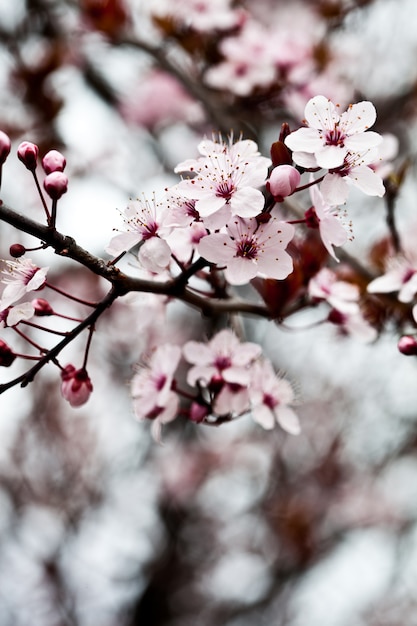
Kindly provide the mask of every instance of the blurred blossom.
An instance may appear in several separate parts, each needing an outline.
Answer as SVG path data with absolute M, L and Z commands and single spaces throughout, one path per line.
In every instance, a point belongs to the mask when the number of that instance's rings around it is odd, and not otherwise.
M 120 105 L 120 112 L 126 120 L 154 131 L 177 122 L 183 122 L 194 124 L 202 122 L 204 117 L 201 105 L 190 97 L 177 80 L 169 74 L 158 70 L 152 70 L 139 81 L 137 85 L 126 96 Z

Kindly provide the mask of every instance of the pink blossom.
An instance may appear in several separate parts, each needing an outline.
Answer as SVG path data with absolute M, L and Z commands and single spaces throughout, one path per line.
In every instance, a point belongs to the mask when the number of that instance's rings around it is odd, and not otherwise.
M 412 302 L 417 291 L 417 261 L 412 254 L 391 260 L 390 267 L 386 273 L 379 277 L 373 280 L 368 284 L 367 291 L 370 293 L 387 293 L 398 292 L 398 301 L 406 303 Z
M 272 84 L 276 77 L 276 68 L 270 42 L 270 33 L 254 20 L 246 21 L 244 26 L 236 36 L 223 39 L 220 45 L 220 50 L 224 58 L 219 64 L 208 68 L 204 78 L 206 83 L 215 88 L 230 91 L 240 96 L 247 96 L 257 87 L 266 87 Z
M 193 365 L 188 372 L 187 381 L 190 386 L 194 386 L 198 381 L 202 386 L 207 386 L 212 383 L 216 384 L 229 383 L 233 385 L 246 386 L 250 384 L 250 365 L 261 355 L 261 347 L 257 344 L 249 342 L 241 343 L 235 333 L 229 329 L 224 329 L 216 334 L 209 342 L 205 343 L 194 341 L 187 342 L 183 348 L 183 353 L 186 360 Z
M 181 350 L 177 345 L 165 344 L 156 349 L 146 366 L 141 368 L 132 379 L 131 390 L 135 415 L 137 419 L 142 420 L 148 419 L 152 421 L 151 433 L 155 440 L 160 441 L 162 425 L 174 420 L 177 415 L 179 403 L 178 395 L 172 389 L 174 375 L 181 357 Z
M 208 235 L 201 240 L 198 246 L 198 251 L 200 255 L 209 261 L 225 267 L 225 275 L 228 282 L 233 285 L 246 284 L 257 275 L 280 280 L 286 278 L 293 270 L 292 257 L 284 250 L 294 235 L 294 227 L 273 217 L 267 223 L 259 224 L 256 219 L 243 219 L 237 218 L 227 226 L 227 233 L 216 233 Z
M 294 392 L 289 382 L 282 378 L 277 377 L 270 362 L 266 360 L 264 361 L 255 363 L 252 370 L 252 378 L 249 392 L 252 405 L 251 411 L 254 421 L 258 423 L 266 429 L 272 429 L 276 422 L 286 431 L 291 434 L 296 435 L 300 433 L 300 426 L 298 417 L 290 407 L 294 400 Z
M 377 158 L 378 153 L 376 149 L 369 149 L 363 152 L 359 152 L 354 154 L 348 153 L 345 158 L 343 165 L 336 171 L 332 171 L 326 174 L 320 187 L 324 200 L 332 205 L 336 205 L 343 204 L 348 198 L 350 185 L 355 186 L 367 195 L 383 197 L 385 190 L 382 179 L 378 173 L 373 169 L 372 165 Z
M 318 225 L 320 236 L 324 245 L 331 256 L 338 261 L 334 251 L 333 246 L 340 246 L 347 242 L 348 237 L 348 233 L 340 220 L 338 211 L 336 207 L 330 205 L 325 202 L 320 190 L 315 186 L 310 187 L 310 194 L 313 204 L 309 211 L 313 212 Z M 306 211 L 307 224 L 309 218 Z
M 8 327 L 16 326 L 19 322 L 23 321 L 27 321 L 33 317 L 35 313 L 35 309 L 32 303 L 28 302 L 21 302 L 7 309 L 7 317 L 6 322 Z
M 27 258 L 23 258 L 15 261 L 6 261 L 6 268 L 2 273 L 4 277 L 0 281 L 6 284 L 0 302 L 0 310 L 4 310 L 24 296 L 28 292 L 41 289 L 45 285 L 46 279 L 47 267 L 41 268 L 33 264 L 31 260 Z
M 360 296 L 359 287 L 355 284 L 339 280 L 336 274 L 328 268 L 323 268 L 309 281 L 308 288 L 308 292 L 311 298 L 315 300 L 326 300 L 332 307 L 340 312 L 347 313 L 356 313 L 359 309 L 359 298 Z
M 275 202 L 282 202 L 284 198 L 292 194 L 300 183 L 301 176 L 298 170 L 291 166 L 286 164 L 277 166 L 273 169 L 268 180 L 267 181 L 266 186 L 274 198 Z
M 286 145 L 294 152 L 293 157 L 295 162 L 299 164 L 298 153 L 303 152 L 314 155 L 319 167 L 329 169 L 337 168 L 343 165 L 345 158 L 348 154 L 362 153 L 370 148 L 377 146 L 383 140 L 379 134 L 368 130 L 374 123 L 376 118 L 375 106 L 370 102 L 365 101 L 349 106 L 346 112 L 339 114 L 335 105 L 325 97 L 320 95 L 309 100 L 305 108 L 305 120 L 308 126 L 307 128 L 301 128 L 290 134 L 285 141 Z
M 152 203 L 145 198 L 141 200 L 131 201 L 125 210 L 123 216 L 127 230 L 113 237 L 106 249 L 109 254 L 117 256 L 143 241 L 139 251 L 138 258 L 144 268 L 152 272 L 159 273 L 169 266 L 171 255 L 171 250 L 165 239 L 172 229 L 164 224 L 167 214 L 167 208 L 165 204 L 159 203 L 153 198 Z
M 339 310 L 333 309 L 328 316 L 328 320 L 337 326 L 343 335 L 349 335 L 362 342 L 367 343 L 374 342 L 378 334 L 376 329 L 364 318 L 359 306 L 356 311 L 346 311 L 342 312 Z
M 88 400 L 93 390 L 93 386 L 85 368 L 76 369 L 73 365 L 69 364 L 62 370 L 61 375 L 62 380 L 61 387 L 61 393 L 64 399 L 68 401 L 73 408 L 84 405 Z
M 144 78 L 135 85 L 121 105 L 121 114 L 129 121 L 153 130 L 179 121 L 194 123 L 201 121 L 204 116 L 201 105 L 190 97 L 175 77 L 165 72 L 158 70 L 150 70 Z
M 172 0 L 159 0 L 158 4 L 153 8 L 153 13 L 158 16 L 164 17 L 168 16 L 179 24 L 188 26 L 199 32 L 210 32 L 214 30 L 225 30 L 230 29 L 238 25 L 242 19 L 242 13 L 231 8 L 230 4 L 230 0 L 177 0 L 173 6 Z
M 270 159 L 260 155 L 255 142 L 247 140 L 228 144 L 222 141 L 218 142 L 206 140 L 199 145 L 199 150 L 202 157 L 179 164 L 175 169 L 176 172 L 187 171 L 195 173 L 195 177 L 183 180 L 171 190 L 196 201 L 195 208 L 203 220 L 223 210 L 221 224 L 215 225 L 218 228 L 228 222 L 228 216 L 253 217 L 259 214 L 264 206 L 264 196 L 258 188 L 264 185 L 267 175 L 268 168 L 271 163 Z

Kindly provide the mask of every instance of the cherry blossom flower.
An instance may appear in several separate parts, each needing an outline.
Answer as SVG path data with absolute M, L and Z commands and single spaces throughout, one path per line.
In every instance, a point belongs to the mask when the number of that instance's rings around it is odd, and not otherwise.
M 152 419 L 151 433 L 156 441 L 160 441 L 162 425 L 174 420 L 177 415 L 179 403 L 178 395 L 172 389 L 174 375 L 181 357 L 181 350 L 177 345 L 165 344 L 158 347 L 152 355 L 147 365 L 139 370 L 132 379 L 131 390 L 135 415 L 138 420 Z
M 163 17 L 168 16 L 181 25 L 186 25 L 200 32 L 209 32 L 215 30 L 227 30 L 237 26 L 243 17 L 242 12 L 233 10 L 230 6 L 230 0 L 179 0 L 173 5 L 171 0 L 161 0 L 153 6 L 152 11 L 154 15 Z
M 6 316 L 4 321 L 1 319 L 3 311 L 0 311 L 0 325 L 2 323 L 10 327 L 15 326 L 22 321 L 26 321 L 30 319 L 34 316 L 35 312 L 35 308 L 31 302 L 22 302 L 15 305 L 16 306 L 11 306 L 5 309 Z
M 298 417 L 289 405 L 293 403 L 294 399 L 294 392 L 289 382 L 282 378 L 277 377 L 269 360 L 255 363 L 252 370 L 252 377 L 249 392 L 252 405 L 251 411 L 253 419 L 265 429 L 272 429 L 276 422 L 286 431 L 291 434 L 296 435 L 300 433 L 300 426 Z
M 6 268 L 2 273 L 4 277 L 0 281 L 6 285 L 3 291 L 2 297 L 0 301 L 0 310 L 4 310 L 19 300 L 28 292 L 41 289 L 45 284 L 48 267 L 40 268 L 32 263 L 31 259 L 26 258 L 22 258 L 15 261 L 6 261 Z
M 398 292 L 398 299 L 400 302 L 407 303 L 411 302 L 417 292 L 417 261 L 411 254 L 406 256 L 398 257 L 390 262 L 388 271 L 381 276 L 373 280 L 368 285 L 366 290 L 370 293 L 387 293 Z
M 176 172 L 187 171 L 196 173 L 195 177 L 184 179 L 170 190 L 196 201 L 195 207 L 203 221 L 208 217 L 222 212 L 221 224 L 216 224 L 216 229 L 226 224 L 230 215 L 244 217 L 253 217 L 259 214 L 264 206 L 264 196 L 258 188 L 264 185 L 271 160 L 259 154 L 256 143 L 252 141 L 239 141 L 233 144 L 231 139 L 228 144 L 222 141 L 218 142 L 206 140 L 199 145 L 199 152 L 204 156 L 197 159 L 185 161 L 175 168 Z
M 289 135 L 284 142 L 294 152 L 293 158 L 296 163 L 301 164 L 298 159 L 298 153 L 303 152 L 314 155 L 319 168 L 333 169 L 342 166 L 348 153 L 361 153 L 378 145 L 383 140 L 379 134 L 368 130 L 374 123 L 376 118 L 375 106 L 370 102 L 364 101 L 349 106 L 346 112 L 339 114 L 335 105 L 324 96 L 320 95 L 309 100 L 305 108 L 305 120 L 308 127 L 299 129 Z
M 228 328 L 216 334 L 214 338 L 206 344 L 194 341 L 187 342 L 183 348 L 183 353 L 186 360 L 195 365 L 188 371 L 187 382 L 193 387 L 197 382 L 201 385 L 208 388 L 214 396 L 212 403 L 214 413 L 219 416 L 228 415 L 240 415 L 250 409 L 249 388 L 251 377 L 251 366 L 255 359 L 259 357 L 261 350 L 260 346 L 250 342 L 240 343 L 236 335 Z
M 319 230 L 320 236 L 324 245 L 331 256 L 338 262 L 333 246 L 340 246 L 347 242 L 348 234 L 344 226 L 340 220 L 338 210 L 336 207 L 330 205 L 325 202 L 320 190 L 315 186 L 310 187 L 310 194 L 313 205 L 306 213 L 307 225 L 311 225 L 315 221 Z
M 266 186 L 274 198 L 275 202 L 282 202 L 284 198 L 292 194 L 300 183 L 301 176 L 298 170 L 290 165 L 283 164 L 278 166 L 273 169 L 266 183 Z
M 378 152 L 376 149 L 370 149 L 363 152 L 353 153 L 348 153 L 345 158 L 342 166 L 336 171 L 331 171 L 325 175 L 324 179 L 320 186 L 320 189 L 326 202 L 332 205 L 339 205 L 345 203 L 349 194 L 349 186 L 352 185 L 358 188 L 367 195 L 382 197 L 385 193 L 385 188 L 381 176 L 375 170 L 372 165 L 377 158 Z
M 337 326 L 342 334 L 351 336 L 360 341 L 367 343 L 374 342 L 378 335 L 377 331 L 364 317 L 358 305 L 357 311 L 346 311 L 342 312 L 333 308 L 328 317 L 328 320 Z
M 237 218 L 227 226 L 227 233 L 217 233 L 209 234 L 201 240 L 198 246 L 198 251 L 200 255 L 209 261 L 221 265 L 225 265 L 225 276 L 229 283 L 233 285 L 246 284 L 257 275 L 280 280 L 285 278 L 293 271 L 293 264 L 291 256 L 284 250 L 294 235 L 294 227 L 273 217 L 266 223 L 260 225 L 255 218 L 243 219 Z
M 224 89 L 240 96 L 247 96 L 257 87 L 266 87 L 272 84 L 276 77 L 276 67 L 272 52 L 270 41 L 270 33 L 256 21 L 247 21 L 237 36 L 224 38 L 219 46 L 224 60 L 217 65 L 210 67 L 205 74 L 204 79 L 207 84 L 218 89 Z
M 323 300 L 327 301 L 329 305 L 340 312 L 347 313 L 356 313 L 359 309 L 359 303 L 360 294 L 359 287 L 355 284 L 339 280 L 335 272 L 327 268 L 323 268 L 309 281 L 308 288 L 308 292 L 311 298 L 315 300 Z
M 197 381 L 205 387 L 212 383 L 216 384 L 225 382 L 242 386 L 249 386 L 251 376 L 249 366 L 261 355 L 261 347 L 257 344 L 250 342 L 241 343 L 233 331 L 229 329 L 224 329 L 216 334 L 209 342 L 205 343 L 194 341 L 188 341 L 183 348 L 183 354 L 186 360 L 193 365 L 187 375 L 187 381 L 190 386 L 195 386 Z
M 166 269 L 170 262 L 171 250 L 164 238 L 171 232 L 172 228 L 165 226 L 164 221 L 167 215 L 167 208 L 165 204 L 159 203 L 153 198 L 151 203 L 145 198 L 141 200 L 131 201 L 125 210 L 123 216 L 127 230 L 113 237 L 105 250 L 110 254 L 116 257 L 142 241 L 138 257 L 144 268 L 152 272 L 158 273 Z
M 153 69 L 148 72 L 145 77 L 130 90 L 121 104 L 120 109 L 122 116 L 129 121 L 152 130 L 158 129 L 180 121 L 186 121 L 190 123 L 201 122 L 204 118 L 203 110 L 200 104 L 189 96 L 177 79 L 166 72 Z
M 64 399 L 68 401 L 72 407 L 79 407 L 85 404 L 88 400 L 93 390 L 93 386 L 85 368 L 76 369 L 73 365 L 69 364 L 62 370 L 61 375 L 62 382 L 61 385 L 61 393 Z

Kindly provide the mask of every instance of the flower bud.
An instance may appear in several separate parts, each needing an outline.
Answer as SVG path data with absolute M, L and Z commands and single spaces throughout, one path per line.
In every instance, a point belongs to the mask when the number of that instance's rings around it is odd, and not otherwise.
M 50 198 L 54 200 L 58 200 L 67 190 L 68 184 L 68 180 L 67 176 L 60 171 L 54 171 L 47 175 L 44 181 L 44 187 Z
M 10 152 L 11 148 L 11 142 L 9 137 L 2 131 L 0 131 L 0 166 L 5 162 Z
M 61 385 L 61 393 L 64 399 L 68 401 L 72 407 L 77 407 L 81 406 L 87 402 L 93 389 L 93 386 L 85 368 L 77 369 L 73 365 L 68 364 L 61 373 L 62 382 Z
M 48 301 L 42 298 L 38 298 L 31 301 L 33 302 L 31 303 L 34 308 L 34 312 L 36 316 L 47 316 L 55 314 L 51 306 Z
M 411 336 L 403 335 L 399 340 L 397 346 L 399 351 L 403 354 L 409 356 L 413 355 L 417 355 L 417 341 L 415 337 Z
M 16 357 L 15 353 L 11 350 L 11 349 L 4 341 L 0 339 L 0 366 L 8 367 L 12 364 Z
M 269 178 L 266 184 L 268 190 L 273 195 L 275 202 L 282 202 L 284 198 L 292 194 L 299 184 L 301 176 L 297 169 L 289 165 L 278 165 L 273 169 Z
M 37 160 L 39 152 L 38 146 L 30 142 L 24 141 L 18 147 L 17 154 L 20 161 L 25 165 L 27 169 L 33 172 L 35 171 L 37 164 Z
M 26 248 L 21 244 L 17 243 L 11 245 L 9 251 L 10 255 L 14 258 L 18 258 L 22 256 L 26 253 Z
M 191 422 L 197 423 L 201 423 L 209 414 L 209 410 L 207 406 L 196 402 L 192 402 L 189 413 L 189 418 Z
M 65 168 L 66 164 L 66 160 L 64 156 L 60 152 L 56 150 L 51 150 L 42 158 L 42 165 L 44 170 L 47 175 L 53 172 L 58 171 L 63 172 Z

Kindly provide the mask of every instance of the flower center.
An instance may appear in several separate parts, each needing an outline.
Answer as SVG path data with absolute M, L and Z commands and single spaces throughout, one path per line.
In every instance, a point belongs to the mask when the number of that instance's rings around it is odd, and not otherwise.
M 245 258 L 251 260 L 257 258 L 258 249 L 258 245 L 256 240 L 252 238 L 246 237 L 237 242 L 236 252 L 235 256 Z
M 218 355 L 215 360 L 215 365 L 217 369 L 221 371 L 231 366 L 231 360 L 229 356 L 225 355 Z
M 346 136 L 339 128 L 335 126 L 334 129 L 327 131 L 325 135 L 325 141 L 326 145 L 331 145 L 343 147 L 344 145 L 344 140 Z
M 217 187 L 216 190 L 216 195 L 217 197 L 221 197 L 228 201 L 232 196 L 235 190 L 235 188 L 231 180 L 221 182 Z
M 263 404 L 269 408 L 269 409 L 273 410 L 278 403 L 276 399 L 270 394 L 266 393 L 264 393 L 263 398 Z

